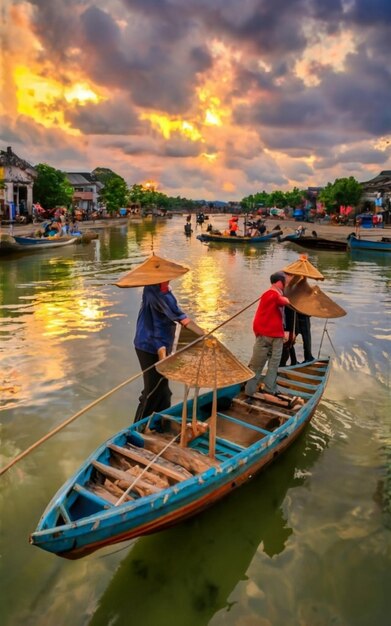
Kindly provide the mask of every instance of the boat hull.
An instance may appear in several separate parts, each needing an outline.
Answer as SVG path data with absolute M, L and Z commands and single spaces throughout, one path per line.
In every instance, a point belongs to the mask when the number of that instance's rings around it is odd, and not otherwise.
M 318 250 L 337 251 L 347 251 L 347 242 L 343 241 L 335 240 L 331 240 L 323 238 L 313 237 L 296 237 L 289 240 L 297 245 L 303 247 L 310 249 Z
M 355 236 L 351 236 L 348 241 L 348 245 L 351 250 L 375 251 L 391 253 L 391 238 L 382 238 L 382 240 L 368 240 L 360 239 Z
M 108 458 L 108 450 L 122 445 L 132 437 L 141 444 L 145 435 L 138 431 L 149 418 L 125 429 L 106 442 L 84 463 L 80 469 L 59 491 L 48 506 L 30 540 L 32 544 L 69 559 L 77 559 L 105 546 L 162 530 L 202 511 L 237 488 L 276 459 L 300 434 L 311 418 L 322 395 L 328 376 L 329 360 L 281 369 L 281 382 L 283 390 L 290 381 L 293 393 L 305 398 L 305 404 L 293 415 L 285 419 L 283 424 L 269 432 L 255 427 L 255 431 L 265 433 L 248 447 L 237 446 L 237 451 L 217 464 L 186 480 L 157 493 L 115 506 L 109 506 L 104 509 L 78 519 L 69 519 L 67 523 L 58 524 L 58 514 L 66 508 L 75 485 L 87 484 L 91 477 L 91 463 Z M 237 385 L 219 391 L 218 399 L 220 404 L 237 397 L 241 390 Z M 181 403 L 164 412 L 164 417 L 180 418 L 182 407 Z M 200 411 L 211 403 L 212 393 L 200 395 L 199 405 Z M 228 443 L 225 439 L 218 439 L 223 447 Z M 236 423 L 235 418 L 220 416 Z M 248 426 L 249 430 L 254 430 L 254 426 Z M 191 416 L 191 402 L 188 407 Z
M 74 237 L 63 239 L 51 239 L 51 240 L 22 237 L 17 236 L 13 237 L 8 236 L 6 240 L 4 239 L 0 240 L 0 257 L 4 257 L 22 253 L 23 254 L 28 254 L 34 252 L 40 252 L 44 250 L 49 250 L 71 245 L 78 241 L 78 237 Z
M 205 233 L 198 235 L 196 238 L 203 242 L 230 243 L 244 245 L 263 243 L 279 237 L 279 231 L 274 231 L 264 236 L 254 237 L 232 236 L 216 235 Z

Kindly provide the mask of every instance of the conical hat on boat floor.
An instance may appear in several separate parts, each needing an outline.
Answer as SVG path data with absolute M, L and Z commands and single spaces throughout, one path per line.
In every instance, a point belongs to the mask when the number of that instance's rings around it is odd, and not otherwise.
M 298 261 L 296 261 L 288 266 L 284 267 L 282 270 L 288 274 L 307 277 L 317 280 L 324 280 L 324 276 L 319 272 L 315 266 L 310 263 L 306 254 L 301 254 Z
M 226 347 L 213 337 L 206 337 L 188 349 L 172 355 L 163 362 L 157 364 L 156 369 L 168 379 L 184 383 L 191 387 L 220 388 L 247 381 L 254 376 L 253 371 L 239 361 Z
M 178 264 L 173 261 L 152 254 L 152 256 L 118 280 L 115 285 L 122 288 L 127 288 L 151 285 L 169 281 L 181 276 L 189 271 L 188 267 Z
M 346 315 L 346 311 L 341 307 L 322 291 L 318 285 L 311 286 L 305 277 L 297 282 L 289 284 L 283 292 L 289 299 L 294 309 L 300 313 L 310 316 L 322 318 L 337 318 Z

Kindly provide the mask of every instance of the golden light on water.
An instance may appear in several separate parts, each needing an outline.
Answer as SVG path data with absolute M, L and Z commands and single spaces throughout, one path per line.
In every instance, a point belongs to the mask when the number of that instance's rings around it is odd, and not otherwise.
M 91 332 L 100 332 L 106 325 L 106 320 L 110 317 L 105 311 L 109 303 L 97 298 L 93 298 L 77 297 L 68 300 L 57 300 L 56 302 L 42 301 L 38 305 L 35 313 L 35 317 L 39 324 L 41 333 L 43 337 L 57 337 L 63 340 L 74 339 L 76 334 L 79 337 Z
M 220 319 L 219 314 L 219 304 L 226 291 L 225 277 L 222 272 L 219 266 L 215 261 L 212 256 L 203 256 L 199 261 L 193 271 L 187 273 L 183 278 L 182 288 L 192 303 L 192 306 L 197 315 L 197 321 L 208 331 L 217 324 Z

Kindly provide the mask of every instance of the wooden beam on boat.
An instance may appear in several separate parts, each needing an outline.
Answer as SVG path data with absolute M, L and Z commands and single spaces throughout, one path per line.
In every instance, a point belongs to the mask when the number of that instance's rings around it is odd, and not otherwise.
M 117 487 L 118 494 L 114 496 L 114 493 L 104 486 L 99 485 L 96 483 L 89 483 L 87 486 L 88 490 L 94 493 L 99 496 L 103 499 L 110 503 L 115 505 L 118 501 L 118 497 L 124 493 Z M 130 497 L 127 497 L 126 500 L 134 500 Z
M 279 376 L 277 378 L 277 384 L 278 386 L 288 390 L 289 389 L 296 391 L 306 391 L 310 393 L 314 393 L 317 389 L 319 385 L 313 385 L 303 381 L 291 381 Z
M 143 466 L 142 468 L 138 465 L 132 465 L 129 460 L 125 459 L 123 455 L 113 452 L 111 463 L 112 466 L 125 471 L 135 477 L 142 475 L 143 480 L 154 485 L 160 489 L 164 489 L 170 486 L 166 476 L 161 476 L 151 468 L 147 470 Z
M 180 482 L 192 477 L 192 474 L 183 468 L 174 464 L 159 458 L 156 458 L 154 454 L 142 448 L 134 450 L 135 446 L 131 449 L 123 447 L 110 443 L 108 446 L 109 449 L 118 453 L 129 459 L 146 466 L 152 461 L 154 461 L 153 468 L 160 473 L 178 482 Z M 127 444 L 131 446 L 133 444 Z
M 127 472 L 118 469 L 111 466 L 106 465 L 97 461 L 93 460 L 91 464 L 96 469 L 102 474 L 113 479 L 114 480 L 118 480 L 125 484 L 130 485 L 134 482 L 135 477 Z M 141 493 L 143 495 L 147 494 L 148 495 L 162 491 L 159 488 L 147 482 L 140 478 L 134 486 L 134 490 Z
M 319 383 L 323 380 L 323 376 L 319 374 L 310 374 L 305 372 L 299 371 L 293 371 L 279 370 L 278 373 L 279 376 L 290 380 L 294 380 L 306 382 L 306 381 L 310 382 Z
M 252 409 L 254 409 L 259 412 L 261 412 L 267 417 L 281 417 L 287 420 L 296 412 L 291 409 L 287 409 L 287 414 L 268 407 L 265 408 L 256 404 L 249 404 L 242 400 L 235 398 L 232 402 L 241 406 L 249 411 Z M 258 399 L 258 393 L 255 393 L 253 397 L 262 401 L 263 401 L 263 395 L 259 394 L 260 397 Z
M 122 489 L 108 478 L 106 478 L 104 484 L 100 485 L 97 483 L 90 483 L 94 485 L 94 488 L 99 490 L 101 488 L 107 491 L 114 496 L 114 502 L 117 503 L 118 499 L 123 496 L 125 489 Z M 124 501 L 134 500 L 134 498 L 128 494 L 127 495 Z
M 212 467 L 217 467 L 219 463 L 193 450 L 182 448 L 177 443 L 172 443 L 162 454 L 163 457 L 183 467 L 187 470 L 193 473 L 201 473 Z M 169 440 L 165 437 L 161 435 L 154 435 L 143 433 L 144 444 L 147 449 L 155 453 L 159 453 L 166 447 Z

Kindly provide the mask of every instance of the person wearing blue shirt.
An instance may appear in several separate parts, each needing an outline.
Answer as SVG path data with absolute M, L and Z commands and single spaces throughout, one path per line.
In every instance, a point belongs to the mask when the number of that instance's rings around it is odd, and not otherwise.
M 134 344 L 139 362 L 143 371 L 150 367 L 171 353 L 175 334 L 176 322 L 180 323 L 199 335 L 204 335 L 202 329 L 183 312 L 178 305 L 177 301 L 170 288 L 168 280 L 164 282 L 145 286 L 143 290 L 142 302 L 137 321 Z M 139 403 L 134 422 L 138 421 L 154 412 L 162 411 L 171 406 L 171 392 L 168 381 L 163 375 L 159 374 L 155 367 L 153 367 L 143 374 L 144 387 L 139 399 Z

